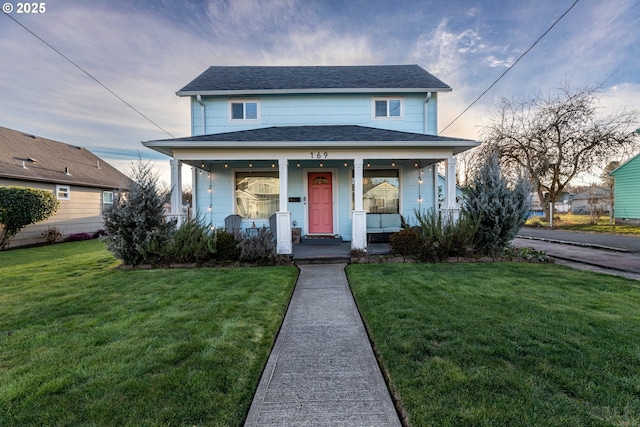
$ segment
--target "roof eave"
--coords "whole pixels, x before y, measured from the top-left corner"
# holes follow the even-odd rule
[[[177,143],[174,141],[145,141],[141,143],[146,147],[150,148],[172,157],[174,149],[196,149],[209,148],[226,149],[231,148],[244,150],[245,149],[266,148],[276,149],[287,148],[316,147],[320,141],[183,141]],[[446,147],[457,148],[469,149],[480,145],[480,142],[469,140],[451,140],[449,141],[321,141],[324,146],[334,148],[370,148],[374,147],[379,148],[398,148],[398,146],[409,147],[413,148],[420,147],[442,148]]]
[[[356,93],[416,93],[439,92],[452,92],[452,87],[442,87],[438,88],[319,88],[297,89],[257,89],[235,90],[210,90],[196,91],[198,90],[187,91],[181,90],[176,92],[176,95],[181,97],[192,96],[233,96],[291,94],[333,94]]]

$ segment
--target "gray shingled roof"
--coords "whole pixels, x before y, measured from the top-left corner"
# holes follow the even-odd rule
[[[462,142],[477,143],[471,140],[416,133],[397,131],[354,125],[310,125],[306,126],[279,126],[240,131],[194,136],[156,141],[173,141],[178,143],[183,141],[240,142],[373,142]]]
[[[0,177],[13,179],[73,185],[109,189],[126,188],[129,180],[124,174],[86,149],[3,127],[0,127]],[[68,168],[69,175],[65,174],[65,168]]]
[[[334,92],[349,90],[356,91],[375,89],[382,91],[410,92],[447,91],[452,90],[449,86],[422,68],[417,65],[381,65],[373,66],[212,66],[176,93],[181,96],[233,93],[242,92],[263,93],[273,91]]]
[[[476,141],[465,139],[389,130],[353,125],[310,125],[306,126],[290,126],[272,127],[240,131],[143,142],[145,146],[173,157],[173,149],[183,149],[188,147],[207,148],[225,148],[245,150],[252,148],[269,148],[278,150],[311,146],[321,143],[325,146],[354,148],[356,147],[365,151],[370,147],[390,147],[394,149],[403,146],[409,147],[434,148],[451,147],[456,154],[479,145]]]

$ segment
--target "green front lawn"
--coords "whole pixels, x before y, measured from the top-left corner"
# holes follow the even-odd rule
[[[98,240],[0,252],[0,425],[241,425],[246,415],[297,278],[297,270],[291,267],[227,269],[115,270],[118,263]]]
[[[640,226],[628,225],[617,225],[611,224],[608,215],[601,217],[595,225],[590,223],[591,219],[589,215],[559,214],[554,215],[553,227],[557,229],[601,233],[620,234],[640,236]],[[549,227],[549,222],[539,217],[532,217],[527,220],[526,225],[544,227]]]
[[[511,263],[472,264],[410,264],[352,265],[347,268],[348,277],[360,309],[384,368],[390,377],[391,387],[411,426],[508,426],[640,426],[640,282],[550,265]]]

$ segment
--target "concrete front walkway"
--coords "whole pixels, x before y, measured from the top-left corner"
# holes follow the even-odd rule
[[[365,330],[347,283],[343,264],[323,264],[319,265],[300,265],[301,272],[280,332],[264,371],[244,426],[397,426],[401,425],[371,347]]]

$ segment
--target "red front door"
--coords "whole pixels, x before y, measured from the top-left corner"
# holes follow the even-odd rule
[[[329,172],[310,172],[308,175],[308,202],[309,234],[333,234],[333,216],[332,193],[332,174]]]

